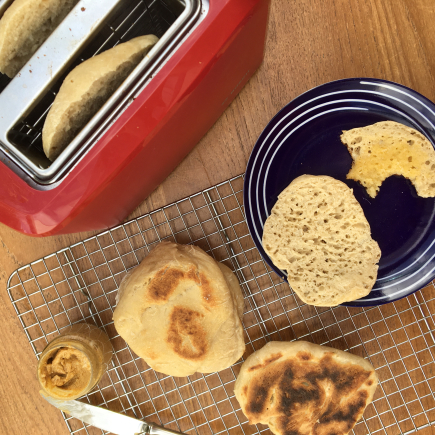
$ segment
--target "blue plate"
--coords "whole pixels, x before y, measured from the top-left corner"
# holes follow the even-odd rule
[[[263,225],[276,201],[279,194],[296,177],[305,174],[330,176],[342,181],[352,188],[371,226],[372,236],[379,244],[382,254],[379,264],[378,278],[370,294],[363,298],[346,304],[350,306],[371,306],[391,302],[409,295],[428,284],[435,276],[435,199],[418,197],[412,184],[405,177],[393,176],[384,181],[376,198],[371,198],[359,183],[345,179],[353,160],[340,139],[341,131],[389,120],[395,121],[409,126],[423,133],[435,145],[435,104],[409,88],[391,82],[375,79],[353,78],[324,84],[301,95],[287,105],[274,117],[261,134],[249,159],[244,184],[244,200],[247,223],[255,243],[266,262],[286,281],[286,273],[274,266],[262,247]]]

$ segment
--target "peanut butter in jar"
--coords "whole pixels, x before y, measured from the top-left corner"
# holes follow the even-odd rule
[[[62,400],[73,400],[86,394],[95,387],[107,369],[112,357],[113,350],[107,335],[97,327],[86,323],[79,323],[66,328],[60,335],[50,342],[42,352],[38,365],[38,378],[41,388],[51,397]]]

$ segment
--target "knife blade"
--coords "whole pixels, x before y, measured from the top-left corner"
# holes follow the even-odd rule
[[[52,405],[64,412],[86,423],[103,430],[111,432],[118,435],[136,435],[134,434],[155,435],[180,434],[180,433],[152,424],[115,412],[99,407],[73,400],[62,401],[51,397],[40,391],[41,396]]]

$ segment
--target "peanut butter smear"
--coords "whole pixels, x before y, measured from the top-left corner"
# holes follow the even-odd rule
[[[69,347],[62,347],[52,352],[40,368],[40,377],[42,384],[46,390],[50,391],[54,397],[68,398],[70,396],[74,396],[85,390],[89,383],[91,376],[91,367],[90,362],[84,353],[77,349]]]

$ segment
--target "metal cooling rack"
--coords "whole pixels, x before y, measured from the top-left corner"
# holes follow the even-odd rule
[[[292,291],[262,260],[254,245],[245,222],[242,201],[243,176],[239,176],[221,184],[64,249],[19,269],[11,275],[8,285],[10,298],[37,358],[47,343],[69,324],[81,321],[94,322],[108,333],[115,350],[114,362],[96,389],[82,399],[90,403],[141,418],[189,434],[270,434],[269,428],[262,425],[249,425],[233,393],[234,384],[242,361],[219,373],[174,378],[155,372],[133,353],[116,332],[112,319],[118,285],[128,270],[138,264],[156,244],[163,240],[195,244],[236,271],[245,295],[244,326],[246,347],[245,358],[270,340],[288,340],[301,339],[338,348],[366,358],[373,364],[381,381],[372,403],[368,406],[361,421],[354,428],[353,434],[408,434],[435,423],[435,345],[434,334],[435,293],[433,284],[405,299],[386,305],[370,308],[317,308],[303,304]],[[71,434],[97,434],[102,432],[63,414]]]

